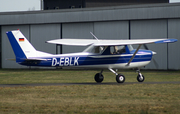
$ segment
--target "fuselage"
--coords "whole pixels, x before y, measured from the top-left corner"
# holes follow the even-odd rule
[[[25,60],[19,61],[19,64],[23,65],[32,66],[36,66],[55,67],[71,67],[96,68],[113,68],[122,69],[135,68],[139,68],[145,66],[150,63],[151,60],[153,55],[153,52],[149,50],[139,50],[132,61],[128,66],[127,64],[128,62],[134,54],[135,50],[133,50],[126,53],[116,54],[109,54],[95,53],[85,52],[77,53],[65,54],[61,54],[44,57],[38,57],[39,59],[43,59],[41,60],[36,60],[32,61]],[[31,59],[30,57],[29,59]]]

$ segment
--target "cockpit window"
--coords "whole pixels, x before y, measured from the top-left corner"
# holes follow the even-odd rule
[[[86,52],[99,54],[105,53],[104,54],[106,53],[107,54],[119,54],[128,53],[132,51],[133,49],[132,45],[125,45],[121,46],[123,45],[119,46],[96,46],[92,45],[88,47],[88,48],[83,51],[84,52]]]
[[[97,53],[99,53],[100,54],[104,52],[104,50],[108,47],[106,46],[91,46],[89,47],[82,52],[84,52]]]
[[[110,48],[111,54],[121,54],[126,52],[125,46],[111,46]]]

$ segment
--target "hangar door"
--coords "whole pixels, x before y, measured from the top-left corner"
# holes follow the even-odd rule
[[[141,38],[142,39],[150,39],[163,38],[167,38],[167,20],[143,20],[139,21],[131,21],[130,25],[131,29],[131,39],[137,39]],[[157,63],[157,66],[155,62],[151,61],[151,63],[144,68],[149,69],[161,69],[166,70],[167,68],[167,44],[147,44],[148,48],[153,51],[157,52],[157,55],[154,55],[153,57]],[[144,46],[140,47],[143,48],[143,47]]]

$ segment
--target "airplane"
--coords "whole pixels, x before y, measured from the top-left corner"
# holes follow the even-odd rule
[[[58,39],[47,41],[47,43],[58,44],[62,45],[83,46],[89,46],[83,51],[78,53],[60,54],[52,54],[36,50],[33,46],[26,38],[21,32],[20,29],[6,32],[7,35],[13,50],[16,57],[16,62],[21,65],[32,66],[55,67],[68,67],[95,68],[102,69],[99,73],[95,74],[94,79],[97,83],[101,83],[103,81],[104,77],[102,73],[103,73],[103,69],[108,69],[113,73],[116,75],[116,79],[117,83],[122,83],[125,81],[125,77],[123,74],[119,74],[114,70],[117,69],[137,69],[138,74],[137,79],[138,82],[143,82],[145,79],[144,75],[141,74],[140,69],[145,66],[149,64],[151,62],[152,58],[156,53],[156,52],[150,50],[140,49],[141,46],[147,44],[156,43],[154,44],[165,43],[172,43],[177,41],[177,39],[146,39],[124,40],[101,40],[96,37],[92,32],[90,32],[93,36],[96,39]],[[133,49],[132,45],[135,45],[133,44],[137,44],[139,45],[137,49]]]

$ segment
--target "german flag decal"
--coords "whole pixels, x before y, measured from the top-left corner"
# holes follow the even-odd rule
[[[19,38],[19,42],[24,42],[24,38]]]

